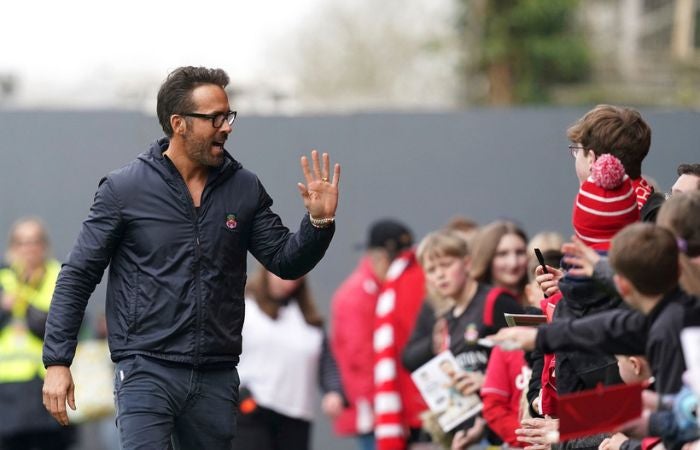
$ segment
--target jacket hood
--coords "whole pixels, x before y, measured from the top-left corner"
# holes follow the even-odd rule
[[[167,150],[170,141],[168,137],[163,137],[151,143],[149,149],[138,156],[139,160],[143,161],[160,173],[166,178],[172,178],[177,172],[172,164],[165,164],[166,159],[162,153]],[[227,150],[223,149],[224,153],[224,160],[221,166],[210,168],[209,178],[214,179],[223,174],[229,174],[234,172],[243,166],[233,158]]]

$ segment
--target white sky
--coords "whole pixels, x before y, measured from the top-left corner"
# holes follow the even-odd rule
[[[251,81],[263,71],[266,59],[279,56],[279,46],[284,43],[286,36],[301,25],[321,3],[334,0],[189,0],[60,0],[3,0],[0,9],[0,73],[14,73],[20,78],[22,89],[40,92],[43,86],[75,85],[106,74],[154,76],[160,80],[172,69],[181,65],[204,65],[225,68],[234,81]]]

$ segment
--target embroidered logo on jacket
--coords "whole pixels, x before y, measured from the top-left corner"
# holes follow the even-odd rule
[[[479,337],[479,332],[475,323],[470,323],[467,327],[465,331],[464,336],[465,341],[469,344],[475,344]]]
[[[232,230],[236,228],[238,224],[236,216],[233,214],[229,214],[226,216],[226,220],[225,224],[228,229]]]

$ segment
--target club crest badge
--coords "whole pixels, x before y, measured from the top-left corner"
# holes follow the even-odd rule
[[[466,329],[464,334],[464,338],[467,343],[472,344],[476,343],[479,337],[479,333],[475,323],[470,323]]]
[[[233,214],[229,214],[226,216],[226,220],[225,224],[228,229],[232,230],[236,228],[238,224],[236,216]]]

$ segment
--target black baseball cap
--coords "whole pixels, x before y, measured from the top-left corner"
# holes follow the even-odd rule
[[[393,253],[409,248],[413,245],[413,236],[411,231],[405,224],[393,219],[382,219],[373,223],[370,227],[366,248],[381,248]]]

